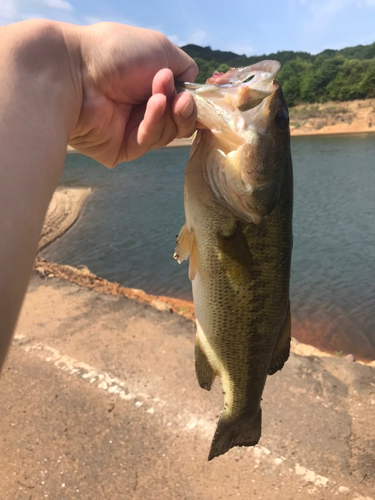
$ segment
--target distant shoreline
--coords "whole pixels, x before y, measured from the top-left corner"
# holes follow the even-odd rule
[[[321,129],[309,129],[307,126],[301,129],[297,128],[291,128],[291,136],[294,137],[305,136],[328,135],[358,134],[371,133],[375,133],[375,121],[374,123],[374,127],[347,127],[341,124],[332,126],[327,126]],[[195,137],[190,138],[182,139],[176,139],[165,147],[174,147],[191,146]]]
[[[353,135],[360,134],[371,133],[375,134],[375,127],[366,129],[358,128],[348,130],[337,128],[330,127],[330,130],[300,130],[296,129],[291,131],[291,137],[313,136],[330,135]],[[167,148],[172,147],[184,147],[191,146],[193,142],[194,138],[192,136],[191,138],[181,139],[177,139],[173,141],[166,146]],[[73,148],[68,145],[67,154],[81,154]]]
[[[314,128],[314,125],[307,121],[302,126],[296,127],[291,126],[291,137],[311,136],[332,135],[350,135],[370,133],[375,134],[375,111],[374,114],[374,121],[372,126],[369,126],[362,123],[356,123],[350,124],[344,123],[340,123],[332,125],[325,125],[318,128]],[[176,139],[164,147],[182,147],[191,146],[195,137],[193,136],[189,138]],[[70,146],[67,146],[67,154],[77,154],[80,153]]]
[[[358,100],[341,102],[332,101],[324,103],[305,104],[301,104],[290,109],[290,129],[292,137],[302,136],[331,135],[375,133],[375,99]],[[165,147],[191,146],[195,135],[189,138],[176,139]],[[77,153],[74,149],[68,146],[67,154]]]

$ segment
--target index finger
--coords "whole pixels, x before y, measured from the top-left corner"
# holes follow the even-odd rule
[[[194,60],[187,54],[182,50],[167,39],[167,45],[166,47],[170,65],[170,69],[171,69],[176,80],[192,82],[194,81],[198,73],[198,67]]]

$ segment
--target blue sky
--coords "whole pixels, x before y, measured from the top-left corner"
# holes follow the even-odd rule
[[[0,25],[31,18],[46,18],[81,24],[90,24],[101,21],[114,21],[157,30],[162,32],[178,45],[193,43],[205,46],[210,45],[213,49],[228,50],[241,54],[254,55],[265,54],[279,50],[299,50],[316,53],[328,48],[336,49],[361,44],[368,44],[375,41],[375,0],[243,0],[224,2],[209,0],[76,0],[0,0]]]

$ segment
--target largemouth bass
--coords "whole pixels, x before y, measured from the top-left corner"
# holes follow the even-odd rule
[[[201,387],[209,391],[217,374],[221,378],[224,396],[224,405],[211,446],[208,459],[219,456],[235,446],[252,446],[258,443],[261,435],[261,399],[267,376],[282,368],[289,355],[291,332],[290,318],[289,287],[292,240],[292,212],[293,184],[288,111],[280,85],[276,79],[281,64],[275,61],[263,61],[252,66],[231,70],[224,74],[214,74],[205,85],[184,84],[184,89],[192,93],[198,108],[198,119],[206,128],[197,132],[186,171],[184,194],[186,222],[179,233],[174,257],[181,262],[189,257],[189,275],[192,285],[197,327],[195,353],[196,374]]]

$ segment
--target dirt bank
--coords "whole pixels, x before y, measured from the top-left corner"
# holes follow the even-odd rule
[[[96,276],[83,266],[78,269],[67,265],[64,266],[47,262],[37,257],[35,261],[34,268],[44,276],[59,277],[103,293],[131,298],[143,303],[149,304],[162,311],[168,311],[178,313],[191,320],[195,317],[193,303],[183,300],[148,294],[142,290],[126,288]],[[39,251],[64,233],[77,219],[85,202],[92,192],[91,188],[77,188],[63,187],[56,190],[49,206],[44,223],[39,243]]]
[[[71,266],[53,263],[37,258],[34,265],[34,270],[44,277],[54,277],[66,280],[77,285],[94,290],[97,292],[115,296],[121,296],[136,300],[141,303],[147,304],[160,311],[174,313],[178,314],[191,321],[195,321],[194,310],[194,306],[192,302],[165,296],[159,296],[148,294],[142,290],[129,288],[124,287],[117,283],[110,282],[90,272],[88,268],[83,266],[79,268],[75,268]],[[291,351],[301,356],[316,356],[320,357],[336,355],[319,349],[313,346],[302,343],[292,337]],[[362,363],[375,367],[375,361],[368,363]],[[350,354],[347,359],[352,359]]]
[[[345,102],[329,102],[322,104],[300,105],[290,109],[290,118],[291,132],[292,136],[307,135],[341,134],[354,133],[375,132],[375,99],[368,99]]]
[[[77,268],[67,265],[62,265],[45,261],[37,257],[34,264],[34,269],[45,277],[57,277],[96,291],[102,293],[110,295],[121,296],[136,300],[141,303],[147,304],[161,311],[167,311],[179,314],[190,320],[194,320],[194,307],[192,302],[168,297],[149,294],[139,289],[126,288],[117,283],[110,282],[103,278],[97,276],[90,272],[88,268],[84,266]]]
[[[64,233],[76,220],[82,209],[85,202],[92,192],[92,188],[67,188],[63,187],[56,190],[50,203],[43,227],[39,242],[39,251]]]

